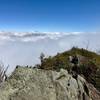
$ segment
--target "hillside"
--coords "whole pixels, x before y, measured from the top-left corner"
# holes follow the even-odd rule
[[[59,53],[56,55],[52,57],[51,56],[47,58],[44,57],[42,61],[41,60],[41,65],[39,66],[41,69],[50,70],[54,70],[59,71],[61,67],[62,68],[67,69],[70,73],[71,67],[71,65],[69,61],[69,56],[72,56],[77,55],[80,60],[79,61],[79,70],[80,70],[78,74],[79,74],[85,77],[85,78],[88,82],[93,84],[99,91],[100,89],[100,73],[99,75],[100,71],[100,55],[97,54],[91,51],[89,51],[85,49],[81,48],[76,48],[74,47],[68,51],[62,52],[64,53]]]
[[[61,53],[59,53],[56,55],[52,57],[45,58],[45,54],[41,54],[40,58],[41,62],[40,66],[39,64],[33,67],[25,66],[27,67],[20,66],[16,66],[15,70],[14,71],[5,81],[0,84],[0,100],[100,100],[100,61],[100,55],[99,55],[95,53],[84,49],[76,48],[72,48],[71,50]],[[75,56],[73,55],[77,55],[78,59],[79,62],[77,66],[78,68],[78,72],[73,74],[72,72],[72,68],[73,68],[72,64],[69,60],[69,56]]]
[[[69,74],[68,73],[66,70],[62,69],[58,72],[50,70],[44,70],[35,68],[17,67],[10,77],[1,85],[0,90],[0,100],[100,100],[100,95],[98,91],[90,84],[89,84],[80,76],[79,75],[77,80],[76,80]]]

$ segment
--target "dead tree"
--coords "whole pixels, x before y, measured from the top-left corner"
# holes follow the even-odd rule
[[[41,53],[40,57],[41,65],[43,63],[45,55],[43,54],[45,53]]]
[[[9,66],[6,67],[6,69],[4,69],[4,65],[2,63],[0,66],[0,83],[2,83],[5,79],[6,81],[7,77],[6,73],[8,69]]]

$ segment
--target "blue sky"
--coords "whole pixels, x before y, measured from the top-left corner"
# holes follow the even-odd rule
[[[100,0],[0,0],[0,30],[11,31],[45,31],[56,32],[54,31],[65,32],[81,31],[90,32],[95,31],[99,31],[100,25]]]

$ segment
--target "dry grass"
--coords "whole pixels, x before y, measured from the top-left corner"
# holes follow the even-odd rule
[[[1,83],[7,78],[6,73],[9,66],[8,65],[6,69],[5,70],[4,64],[0,64],[0,83]]]

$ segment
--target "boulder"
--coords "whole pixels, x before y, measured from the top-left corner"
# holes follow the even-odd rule
[[[15,70],[12,74],[8,79],[8,80],[3,83],[0,87],[0,100],[100,100],[99,96],[97,93],[98,97],[99,98],[95,99],[93,98],[93,94],[91,94],[93,90],[92,91],[90,87],[89,89],[89,84],[86,82],[84,78],[78,75],[78,78],[76,79],[73,78],[72,75],[68,74],[68,72],[66,70],[62,69],[58,72],[50,70],[46,70],[34,68],[27,68],[19,67],[15,69]]]

